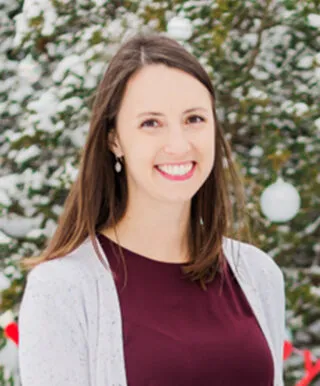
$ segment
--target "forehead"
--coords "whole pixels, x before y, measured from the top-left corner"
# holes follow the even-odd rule
[[[197,79],[191,75],[179,69],[173,68],[160,64],[146,66],[134,74],[127,83],[122,103],[123,107],[131,111],[147,108],[153,109],[180,108],[184,109],[194,107],[199,105],[208,108],[211,104],[211,99],[210,94],[206,87]]]

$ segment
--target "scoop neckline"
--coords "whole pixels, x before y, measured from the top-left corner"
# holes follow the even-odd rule
[[[174,262],[162,261],[156,260],[144,255],[140,254],[120,245],[122,249],[125,253],[130,255],[133,256],[144,259],[149,262],[152,263],[160,264],[164,266],[166,265],[169,266],[185,266],[189,264],[188,262]],[[107,236],[99,232],[97,234],[98,239],[100,238],[105,239],[112,245],[116,247],[120,246],[119,245],[119,244],[111,239]]]

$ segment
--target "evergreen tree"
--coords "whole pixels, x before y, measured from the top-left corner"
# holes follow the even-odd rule
[[[310,348],[316,357],[320,358],[319,224],[320,178],[319,172],[320,90],[320,7],[317,0],[228,0],[168,1],[146,0],[137,1],[113,0],[0,0],[1,35],[0,138],[0,253],[1,278],[0,314],[10,309],[17,315],[26,278],[17,265],[22,256],[38,255],[53,231],[68,191],[77,174],[79,158],[87,134],[92,100],[96,88],[110,59],[124,39],[138,31],[152,31],[165,32],[171,18],[179,14],[191,21],[193,32],[191,38],[184,42],[185,47],[198,58],[212,78],[216,91],[219,118],[243,176],[248,201],[247,210],[256,245],[273,257],[285,274],[287,302],[287,326],[291,330],[295,347]],[[260,197],[265,188],[274,182],[279,175],[298,188],[303,203],[298,215],[286,223],[274,223],[261,213]],[[285,362],[285,385],[293,385],[304,375],[303,359],[296,355]],[[0,386],[14,384],[3,371],[0,375]],[[0,330],[0,350],[6,343]]]

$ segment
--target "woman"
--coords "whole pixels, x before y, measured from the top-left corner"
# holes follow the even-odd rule
[[[96,95],[89,133],[82,158],[78,177],[70,191],[55,234],[41,257],[25,259],[24,266],[30,269],[19,315],[20,341],[19,355],[22,386],[59,386],[63,385],[96,386],[244,385],[260,386],[283,385],[282,370],[282,354],[284,330],[284,284],[282,272],[269,256],[251,244],[228,237],[234,224],[228,189],[229,176],[235,182],[235,194],[243,205],[240,181],[232,164],[231,153],[216,119],[214,91],[209,77],[197,60],[175,41],[160,35],[142,36],[138,35],[125,42],[111,61]]]

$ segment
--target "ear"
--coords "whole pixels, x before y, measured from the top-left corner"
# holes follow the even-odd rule
[[[110,150],[114,153],[115,156],[119,157],[119,158],[123,156],[123,152],[121,146],[118,135],[115,129],[113,128],[109,130],[108,137],[108,142]]]

